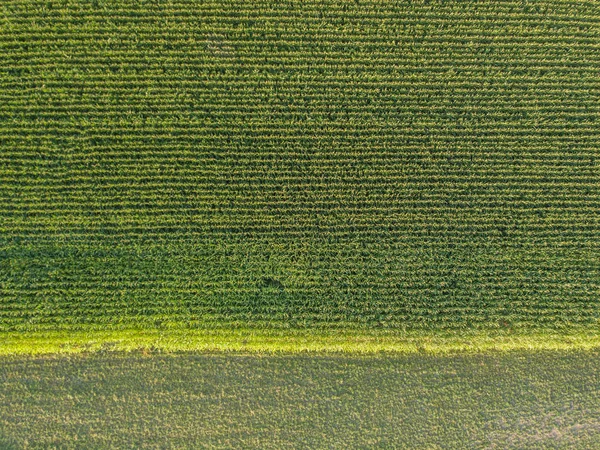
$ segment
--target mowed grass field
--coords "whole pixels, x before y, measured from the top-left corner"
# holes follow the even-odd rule
[[[0,357],[0,449],[94,448],[143,449],[195,448],[258,449],[529,449],[595,449],[600,447],[600,354],[596,352],[515,352],[445,356],[419,355],[391,356],[305,355],[258,357],[254,355],[223,355],[99,354],[71,357]]]
[[[600,304],[600,3],[595,1],[262,1],[14,0],[0,3],[0,353],[16,353],[52,351],[126,347],[131,333],[156,333],[175,347],[272,350],[280,348],[268,336],[299,336],[303,343],[330,335],[375,336],[378,340],[445,335],[467,347],[493,336],[522,336],[523,347],[543,347],[547,341],[583,347],[596,343]],[[242,335],[231,345],[214,330]],[[364,345],[361,349],[396,349],[391,345]],[[245,334],[259,338],[253,348]]]

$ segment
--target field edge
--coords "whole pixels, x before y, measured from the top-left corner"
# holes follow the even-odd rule
[[[296,353],[309,352],[326,353],[335,352],[364,354],[384,352],[409,354],[414,353],[441,354],[459,352],[475,353],[479,352],[521,350],[578,350],[600,348],[600,333],[595,329],[585,328],[561,331],[551,330],[521,331],[467,330],[459,332],[359,330],[253,329],[144,329],[55,331],[25,332],[0,332],[0,355],[23,355],[72,354],[109,351],[131,351],[148,350],[162,352],[226,352],[275,353]]]

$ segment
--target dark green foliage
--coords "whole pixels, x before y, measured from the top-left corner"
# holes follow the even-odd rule
[[[234,323],[243,326],[330,326],[447,329],[467,328],[596,326],[600,311],[600,76],[600,3],[591,1],[341,1],[47,1],[23,0],[0,2],[0,330],[27,330],[90,325],[154,327],[195,323]]]

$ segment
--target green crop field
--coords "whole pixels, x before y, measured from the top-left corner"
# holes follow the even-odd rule
[[[299,355],[257,357],[253,355],[186,355],[96,354],[85,357],[0,357],[0,448],[5,449],[233,449],[428,449],[540,449],[590,450],[600,448],[600,352],[532,352],[524,350],[487,355],[475,354],[444,356],[422,355],[385,356]]]
[[[599,396],[600,306],[600,0],[0,0],[0,448],[504,448],[600,448]]]
[[[449,336],[451,343],[500,336],[509,347],[514,334],[527,346],[544,347],[544,335],[557,345],[596,343],[600,308],[600,5],[597,1],[271,1],[13,0],[0,3],[0,334],[0,353],[85,348],[103,345],[126,345],[127,332],[169,337],[182,348],[227,348],[227,335],[242,336],[229,347],[243,347],[253,335],[258,349],[276,349],[293,336],[305,343],[341,333],[378,342],[380,349],[402,336]]]

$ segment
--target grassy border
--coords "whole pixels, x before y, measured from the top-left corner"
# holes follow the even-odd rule
[[[584,329],[565,331],[508,332],[504,331],[424,332],[404,332],[329,330],[273,330],[272,329],[149,329],[24,332],[0,332],[0,355],[76,354],[103,351],[124,351],[147,350],[170,352],[190,351],[203,352],[242,352],[265,353],[336,352],[365,354],[382,352],[405,353],[423,353],[440,354],[458,352],[504,351],[521,349],[536,350],[567,350],[600,348],[600,335],[596,329]]]

